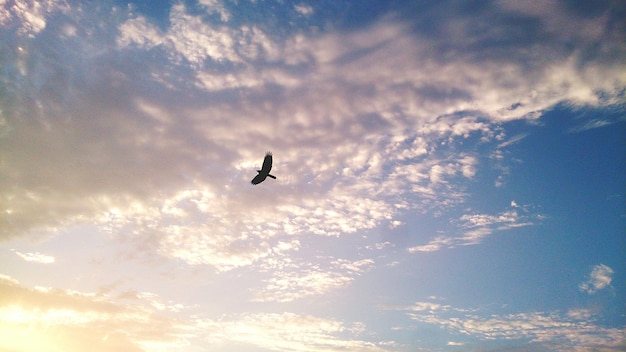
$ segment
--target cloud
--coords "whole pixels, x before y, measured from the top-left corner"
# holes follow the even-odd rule
[[[574,133],[578,133],[597,128],[608,126],[616,123],[623,122],[626,118],[624,117],[620,117],[615,119],[603,119],[593,118],[585,122],[584,124],[570,128],[567,132]]]
[[[47,23],[46,18],[51,13],[68,11],[70,9],[65,2],[53,0],[38,1],[20,0],[9,2],[3,2],[0,11],[0,26],[5,26],[11,24],[17,25],[17,33],[23,35],[33,36],[40,32],[45,28]]]
[[[451,237],[438,236],[430,240],[428,244],[418,246],[414,246],[407,249],[407,251],[411,253],[420,252],[431,252],[440,250],[444,248],[447,248],[453,245],[455,241],[455,239]]]
[[[301,315],[287,312],[278,314],[274,313],[268,313],[246,314],[234,317],[226,317],[220,320],[198,320],[198,328],[208,332],[207,340],[217,346],[227,343],[243,344],[273,351],[339,351],[352,350],[378,352],[387,351],[388,341],[371,342],[359,339],[358,335],[367,328],[361,323],[354,323],[350,325],[337,320],[321,318],[308,315]],[[337,336],[346,334],[354,337],[350,339],[342,339]]]
[[[271,301],[282,302],[289,302],[304,297],[314,295],[320,295],[346,285],[353,280],[350,276],[343,275],[337,272],[316,270],[304,270],[301,272],[279,272],[271,279],[266,281],[266,286],[257,293],[254,301],[267,302]]]
[[[498,149],[507,147],[518,142],[528,136],[526,135],[528,134],[519,134],[503,142],[498,145]]]
[[[370,259],[364,259],[355,261],[351,261],[344,259],[336,259],[329,262],[328,267],[323,267],[319,264],[299,264],[289,263],[288,265],[280,264],[277,267],[275,263],[266,269],[272,269],[272,278],[263,281],[264,287],[256,291],[254,300],[262,302],[290,302],[304,297],[311,296],[322,295],[347,285],[355,279],[359,275],[367,271],[374,265],[374,261]]]
[[[222,2],[221,2],[217,0],[199,0],[200,4],[206,7],[207,11],[207,12],[211,13],[215,12],[219,14],[222,21],[226,22],[231,18],[231,14],[230,13],[225,7]]]
[[[44,264],[50,264],[55,262],[55,257],[43,254],[37,252],[33,253],[29,252],[30,253],[22,253],[18,251],[14,251],[16,255],[17,255],[26,261],[30,262],[34,262]]]
[[[448,341],[447,344],[449,346],[462,346],[466,344],[464,343],[456,342],[452,341]]]
[[[0,240],[35,234],[47,236],[81,224],[95,225],[103,236],[134,245],[132,250],[190,265],[208,265],[221,274],[249,268],[262,272],[252,299],[273,304],[333,293],[351,283],[376,265],[372,259],[321,257],[314,261],[297,259],[308,236],[343,237],[388,224],[399,226],[401,217],[412,213],[444,214],[463,205],[470,195],[468,185],[487,167],[478,150],[493,150],[504,171],[511,161],[501,149],[521,139],[521,135],[506,136],[507,122],[515,120],[534,121],[556,104],[608,107],[619,103],[626,80],[623,43],[611,13],[585,17],[546,1],[538,9],[505,1],[478,11],[470,21],[446,2],[427,16],[437,19],[437,26],[424,30],[398,13],[384,16],[363,27],[346,30],[331,26],[315,26],[286,32],[241,15],[230,3],[202,0],[197,7],[176,2],[162,24],[131,9],[70,1],[13,1],[0,4],[0,49],[4,55],[0,76],[0,136],[2,140]],[[179,317],[185,307],[141,290],[129,292],[133,306],[102,296],[19,287],[17,281],[5,278],[12,291],[31,297],[32,304],[2,306],[3,328],[8,337],[26,329],[26,319],[35,327],[18,348],[27,350],[29,341],[49,341],[57,336],[86,336],[77,344],[79,351],[105,340],[112,350],[183,349],[194,338],[280,350],[383,350],[385,342],[371,342],[359,335],[363,325],[307,315],[258,313],[188,319]],[[408,248],[410,253],[478,244],[497,232],[534,223],[535,216],[514,204],[500,213],[469,212],[455,216],[454,231],[437,235],[425,244]],[[249,188],[249,182],[265,150],[274,151],[277,182],[270,187]],[[288,6],[293,18],[271,17],[278,24],[316,19],[318,10],[301,4]],[[414,305],[413,314],[444,312],[444,307]],[[49,261],[50,256],[38,253],[15,253],[26,260]],[[481,324],[495,326],[508,318],[500,316]],[[487,333],[467,323],[461,328],[483,335]],[[509,317],[516,322],[533,317]],[[203,327],[215,328],[209,336]]]
[[[485,309],[462,309],[430,302],[417,302],[413,305],[404,307],[388,307],[388,309],[403,310],[413,321],[440,326],[456,334],[465,335],[482,341],[497,340],[521,340],[529,344],[538,344],[555,351],[586,351],[590,348],[605,348],[610,349],[620,345],[625,338],[624,331],[618,328],[607,328],[594,324],[589,312],[571,311],[566,315],[555,312],[535,312],[504,314],[482,311]]]
[[[388,341],[371,342],[358,337],[367,329],[361,322],[347,323],[333,319],[292,313],[253,313],[237,314],[215,318],[184,314],[189,308],[179,303],[166,301],[154,293],[131,291],[122,293],[117,296],[40,287],[30,288],[21,286],[17,280],[5,275],[0,275],[0,335],[0,349],[16,350],[45,350],[51,348],[68,351],[94,350],[99,351],[129,351],[185,349],[201,340],[208,341],[218,350],[228,351],[241,344],[278,351],[342,351],[346,349],[377,352],[387,351]]]
[[[594,119],[577,128],[572,129],[571,131],[574,132],[579,132],[588,130],[592,129],[606,126],[612,124],[612,122],[605,120]]]
[[[312,7],[305,4],[300,4],[298,5],[294,5],[295,10],[299,13],[304,16],[309,16],[313,14],[314,13],[314,9]]]
[[[539,214],[531,214],[527,208],[529,206],[520,206],[516,202],[512,201],[510,205],[510,209],[495,215],[476,213],[462,215],[458,220],[456,232],[461,232],[461,234],[456,236],[449,236],[439,235],[430,240],[427,244],[423,245],[409,247],[407,250],[411,253],[420,252],[430,252],[460,246],[480,244],[486,237],[490,236],[495,232],[499,232],[521,227],[533,225],[533,219],[541,220],[543,217]]]
[[[2,283],[3,284],[15,285],[19,285],[19,281],[15,279],[10,276],[2,274],[0,274],[0,280]]]
[[[180,348],[185,345],[184,328],[174,320],[159,314],[146,302],[141,298],[132,306],[113,302],[110,297],[94,294],[48,288],[28,288],[21,286],[17,280],[9,278],[1,281],[0,312],[0,348],[11,350],[43,350],[52,348],[62,350],[81,350],[112,351],[116,350],[141,351],[148,344],[158,347]]]
[[[194,264],[209,264],[221,272],[253,264],[271,256],[279,242],[290,242],[282,236],[341,236],[377,227],[384,223],[399,224],[398,218],[412,210],[444,212],[464,202],[468,195],[464,182],[474,179],[484,164],[475,152],[459,152],[459,143],[501,144],[502,123],[516,119],[536,119],[542,111],[561,101],[604,106],[613,100],[598,98],[599,90],[611,96],[626,80],[621,62],[583,61],[576,53],[555,51],[553,61],[524,56],[516,49],[499,56],[485,48],[465,47],[466,55],[439,56],[445,54],[425,33],[407,30],[411,25],[391,15],[354,31],[325,30],[319,33],[301,32],[280,36],[259,25],[237,26],[236,15],[213,1],[204,1],[200,9],[221,15],[219,22],[179,2],[170,9],[168,26],[159,26],[145,16],[117,8],[109,14],[84,6],[80,12],[70,6],[62,16],[53,11],[44,12],[47,26],[17,44],[7,48],[7,68],[0,77],[7,90],[3,97],[3,174],[9,187],[0,197],[5,205],[0,237],[7,238],[32,232],[49,233],[82,223],[98,224],[104,232],[121,236],[132,234],[141,249]],[[519,218],[514,222],[502,221],[466,230],[465,237],[442,237],[425,249],[438,249],[454,245],[478,243],[495,230],[524,224]],[[245,189],[264,150],[274,150],[278,181],[270,188]],[[69,39],[60,23],[83,23],[84,16],[103,16],[96,32],[74,25],[77,29]],[[458,31],[453,21],[444,21],[442,36],[457,35],[470,43],[477,31]],[[9,20],[22,21],[19,15],[9,11]],[[62,55],[50,48],[69,47]],[[484,60],[472,60],[472,54],[486,55]],[[45,38],[51,45],[35,45]]]
[[[369,199],[346,197],[336,197],[332,205],[330,201],[311,199],[305,196],[301,200],[301,205],[276,205],[276,199],[268,205],[257,203],[254,207],[254,193],[233,200],[217,195],[211,188],[184,190],[159,204],[133,204],[104,213],[97,221],[103,231],[119,236],[126,233],[153,234],[139,245],[146,251],[158,253],[166,257],[180,259],[192,265],[209,264],[221,272],[252,264],[262,259],[269,259],[299,249],[299,241],[288,237],[309,233],[322,236],[335,236],[354,232],[361,228],[372,228],[380,221],[389,217],[389,206]],[[256,194],[268,191],[260,189]]]
[[[592,269],[588,279],[585,281],[579,284],[580,291],[585,292],[591,295],[603,289],[610,287],[614,270],[607,266],[603,264],[598,264],[600,265],[595,265]]]

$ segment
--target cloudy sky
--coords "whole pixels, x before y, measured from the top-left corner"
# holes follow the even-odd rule
[[[154,1],[0,0],[0,351],[36,351],[619,351],[626,347],[626,144],[626,4],[621,1],[409,1],[166,0]],[[267,150],[274,154],[273,178],[252,187],[251,183]]]

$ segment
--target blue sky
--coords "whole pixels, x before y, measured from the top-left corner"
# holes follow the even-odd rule
[[[626,202],[626,106],[626,6],[619,1],[439,1],[184,1],[102,2],[14,0],[0,4],[0,349],[14,351],[477,351],[623,351],[626,323]],[[273,178],[253,187],[250,183],[268,150],[274,154]]]

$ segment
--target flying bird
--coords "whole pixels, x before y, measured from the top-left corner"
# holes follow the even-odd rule
[[[272,167],[272,153],[268,151],[265,156],[261,170],[257,170],[258,175],[251,180],[251,184],[256,185],[262,182],[268,177],[275,179],[277,178],[269,173]]]

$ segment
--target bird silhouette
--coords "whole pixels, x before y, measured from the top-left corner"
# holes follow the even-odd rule
[[[269,173],[272,167],[272,153],[268,151],[265,156],[261,170],[257,170],[257,175],[251,180],[251,184],[256,185],[262,182],[268,177],[275,179],[277,178]]]

